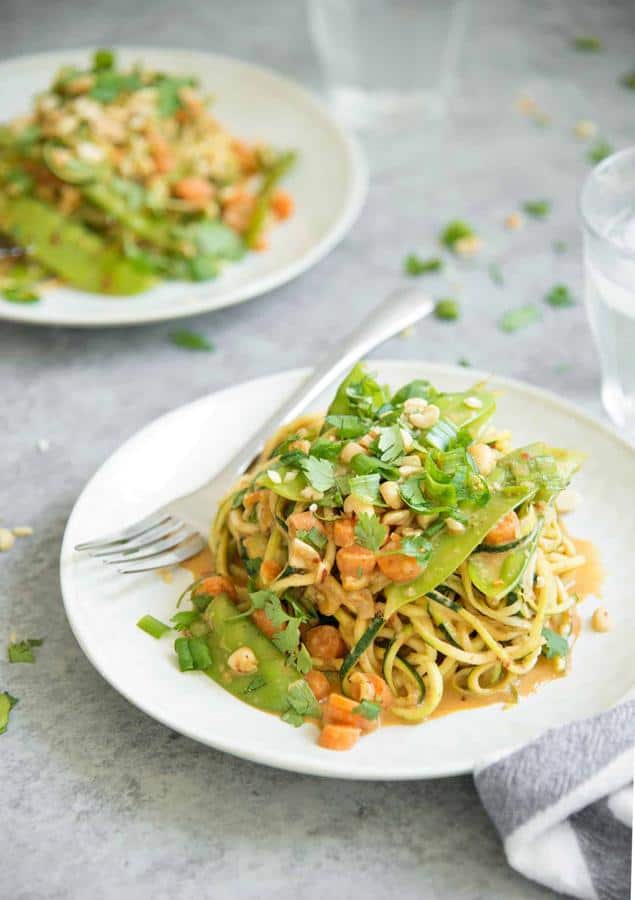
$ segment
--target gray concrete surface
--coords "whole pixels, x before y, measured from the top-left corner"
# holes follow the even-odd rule
[[[374,172],[366,210],[350,234],[328,258],[295,282],[253,302],[186,322],[215,340],[215,355],[187,353],[167,342],[171,324],[97,332],[0,325],[0,514],[7,524],[33,524],[36,534],[0,558],[0,635],[4,641],[12,627],[47,638],[35,666],[0,666],[0,685],[20,697],[9,732],[0,738],[2,784],[0,896],[20,900],[206,897],[223,898],[360,898],[527,899],[556,896],[512,873],[468,777],[423,783],[382,785],[322,781],[250,765],[197,745],[143,716],[103,682],[83,657],[63,617],[56,563],[65,522],[86,479],[124,439],[153,418],[193,398],[243,379],[312,362],[339,331],[348,330],[399,280],[402,260],[407,251],[435,252],[435,236],[443,222],[458,215],[476,225],[487,245],[481,260],[425,282],[435,296],[457,295],[463,304],[463,319],[453,325],[428,320],[410,340],[396,339],[381,349],[381,356],[453,362],[465,356],[472,364],[547,387],[599,415],[598,367],[582,305],[569,310],[544,309],[543,323],[512,335],[502,334],[495,322],[509,306],[538,302],[555,282],[565,282],[581,298],[582,276],[576,197],[587,168],[586,146],[571,133],[577,119],[590,118],[617,148],[633,141],[635,96],[617,85],[618,76],[632,66],[635,10],[625,2],[475,1],[441,153],[431,152],[428,132],[373,148]],[[268,65],[318,88],[319,74],[301,2],[195,2],[3,0],[0,6],[0,56],[73,45],[142,42],[217,50]],[[512,234],[503,230],[501,220],[524,200],[546,197],[554,203],[551,217]],[[537,127],[514,109],[514,100],[525,91],[552,115],[549,127]],[[602,54],[576,53],[567,46],[572,34],[599,34],[607,48]],[[487,262],[499,260],[506,283],[496,287],[487,275]],[[567,241],[567,253],[554,255],[552,240]],[[50,441],[49,453],[38,452],[37,439]]]

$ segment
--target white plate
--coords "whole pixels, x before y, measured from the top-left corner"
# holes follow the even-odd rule
[[[153,717],[189,737],[244,758],[295,771],[335,777],[385,780],[444,776],[469,771],[491,755],[533,738],[546,727],[607,709],[635,684],[635,656],[631,650],[635,616],[630,576],[633,546],[635,495],[635,452],[611,431],[550,394],[517,382],[492,377],[491,386],[504,390],[495,421],[513,430],[516,445],[539,439],[589,452],[589,458],[575,482],[585,501],[569,522],[574,534],[594,540],[601,552],[607,572],[603,599],[617,626],[607,634],[595,634],[587,624],[594,600],[584,605],[584,625],[574,652],[572,674],[547,684],[510,711],[497,707],[461,712],[417,726],[389,726],[365,738],[348,754],[319,749],[313,725],[295,729],[240,702],[201,673],[181,674],[177,669],[170,638],[154,641],[134,626],[145,612],[166,621],[173,612],[177,596],[191,579],[180,570],[170,586],[155,573],[122,576],[71,549],[77,543],[140,518],[176,494],[192,489],[212,473],[299,381],[298,371],[266,377],[210,395],[161,417],[130,439],[102,466],[83,491],[69,520],[62,549],[61,580],[67,616],[80,645],[97,670],[126,698]],[[463,390],[483,373],[450,367],[410,362],[372,363],[382,379],[395,387],[416,377],[428,377],[442,389]]]
[[[92,327],[131,324],[184,317],[241,302],[284,284],[320,260],[348,231],[362,207],[367,185],[366,166],[358,145],[311,94],[291,81],[265,69],[230,58],[186,50],[132,47],[116,49],[123,66],[142,59],[149,66],[170,72],[194,74],[217,99],[214,108],[219,120],[235,133],[248,139],[260,139],[276,147],[298,150],[298,161],[284,181],[295,200],[296,210],[294,216],[271,231],[271,245],[267,252],[249,254],[243,261],[226,267],[220,278],[204,283],[165,282],[145,293],[128,298],[115,298],[81,292],[64,286],[47,292],[40,303],[31,305],[12,304],[0,299],[0,318],[33,323]],[[14,58],[0,64],[0,123],[28,111],[33,95],[45,88],[59,67],[68,64],[85,65],[92,51],[83,49]]]

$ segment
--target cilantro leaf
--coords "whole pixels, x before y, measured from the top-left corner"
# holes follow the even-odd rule
[[[382,503],[379,490],[380,480],[380,475],[376,473],[374,474],[368,474],[354,477],[349,479],[349,492],[361,500],[373,505]]]
[[[192,86],[193,82],[192,78],[166,76],[158,83],[158,112],[161,117],[166,118],[174,115],[183,106],[180,96],[180,89],[187,86]]]
[[[379,550],[386,538],[388,533],[387,527],[380,523],[376,516],[372,516],[367,513],[363,513],[360,517],[355,526],[355,535],[357,542],[362,546],[375,552]]]
[[[381,706],[377,703],[367,700],[363,700],[351,711],[355,714],[360,715],[366,719],[372,721],[376,720],[379,716],[381,712]]]
[[[35,663],[35,657],[32,651],[32,647],[38,647],[42,645],[44,639],[26,639],[22,641],[9,644],[8,649],[8,659],[10,663]]]
[[[626,88],[631,90],[635,90],[635,68],[623,75],[620,79],[620,84]]]
[[[422,566],[428,562],[432,548],[430,541],[422,534],[420,535],[410,535],[402,537],[399,547],[399,552],[405,555],[415,558],[418,564]]]
[[[413,252],[404,259],[404,270],[406,274],[416,277],[427,273],[440,271],[443,265],[442,260],[438,258],[423,259]]]
[[[545,200],[536,200],[534,201],[528,201],[523,204],[523,208],[526,214],[534,218],[543,219],[551,212],[551,205],[549,201]]]
[[[210,352],[215,349],[213,343],[208,340],[204,335],[185,329],[179,329],[170,333],[169,337],[172,343],[185,349]]]
[[[439,319],[443,321],[456,321],[460,316],[460,307],[458,302],[451,298],[444,298],[436,301],[434,309],[434,315]]]
[[[593,165],[600,163],[614,152],[614,148],[605,139],[600,139],[594,143],[587,153],[587,158]]]
[[[288,686],[287,698],[289,705],[294,712],[304,716],[321,716],[321,711],[318,702],[309,685],[304,679],[299,679]]]
[[[510,310],[503,315],[499,321],[499,326],[502,331],[509,333],[517,331],[541,320],[541,315],[539,310],[532,304],[527,304],[525,306]]]
[[[320,553],[328,543],[328,539],[325,534],[316,527],[314,526],[308,530],[298,530],[296,535],[298,539],[310,545]]]
[[[287,622],[286,627],[276,632],[272,637],[272,641],[279,650],[284,653],[291,653],[297,649],[300,641],[299,620],[287,617]]]
[[[500,266],[496,263],[491,263],[488,268],[488,273],[492,282],[500,287],[504,284],[504,280]]]
[[[287,622],[289,617],[282,607],[280,599],[273,591],[265,590],[260,590],[249,594],[252,604],[255,609],[263,609],[268,618],[275,628],[279,628]]]
[[[554,307],[567,307],[575,305],[575,300],[571,292],[567,286],[563,284],[557,284],[545,296],[545,302]]]
[[[266,679],[261,675],[257,675],[251,679],[243,693],[245,694],[249,694],[257,690],[262,687],[264,687],[267,683]]]
[[[304,458],[300,461],[300,465],[309,482],[314,489],[321,492],[325,492],[336,486],[334,465],[328,460],[310,456]]]
[[[25,285],[14,284],[0,289],[0,295],[6,300],[13,303],[25,304],[36,303],[41,299],[31,286]]]
[[[357,416],[349,415],[328,415],[325,420],[325,424],[336,429],[338,437],[345,439],[350,439],[364,435],[367,431],[369,426],[369,422]]]
[[[281,714],[281,720],[286,723],[294,727],[301,727],[304,723],[304,717],[290,708]]]
[[[557,657],[566,657],[569,650],[569,645],[566,639],[548,627],[542,628],[542,636],[546,639],[541,652],[549,659]]]
[[[577,36],[572,39],[571,44],[575,50],[583,52],[597,52],[603,50],[603,45],[601,41],[598,37],[590,35],[583,35],[581,36]]]
[[[17,698],[11,695],[8,691],[0,692],[0,734],[5,733],[8,727],[10,711],[18,702]]]
[[[476,232],[466,223],[460,220],[453,220],[444,227],[439,236],[440,242],[451,250],[453,250],[457,241],[465,238],[474,237]]]
[[[313,667],[311,655],[304,644],[301,644],[299,650],[294,655],[292,662],[299,673],[304,675],[308,673]]]
[[[401,431],[398,425],[393,425],[381,428],[378,440],[378,447],[381,453],[381,460],[386,463],[393,463],[403,455],[404,447]]]

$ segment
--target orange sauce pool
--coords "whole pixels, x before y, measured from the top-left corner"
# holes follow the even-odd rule
[[[572,539],[578,553],[585,555],[586,563],[573,573],[574,590],[582,600],[589,595],[599,596],[601,590],[604,574],[601,558],[597,548],[588,539]],[[446,685],[440,703],[431,715],[430,719],[439,718],[463,710],[480,708],[496,704],[510,704],[511,695],[507,692],[478,696],[466,696],[453,689],[450,685]],[[532,670],[520,677],[515,686],[519,696],[527,696],[533,693],[543,684],[555,679],[565,677],[570,669],[570,661],[565,672],[558,673],[550,660],[541,656]],[[181,563],[181,567],[189,571],[195,580],[213,571],[213,556],[207,547],[194,557]],[[403,725],[405,721],[386,711],[382,716],[382,725]],[[572,634],[575,642],[580,630],[580,617],[574,610]]]

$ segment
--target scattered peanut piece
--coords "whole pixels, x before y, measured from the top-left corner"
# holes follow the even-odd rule
[[[482,249],[483,245],[482,239],[475,235],[471,235],[471,236],[460,238],[455,241],[453,245],[453,249],[456,254],[463,257],[470,257],[475,255]]]
[[[9,529],[5,528],[0,528],[0,552],[8,552],[13,546],[15,542],[15,536]]]
[[[574,133],[576,137],[584,140],[592,138],[596,136],[598,131],[597,125],[592,120],[582,119],[577,122],[574,128]]]
[[[513,212],[506,217],[504,221],[505,228],[509,230],[517,230],[522,227],[523,223],[523,219],[519,212]]]
[[[591,619],[591,625],[594,631],[601,633],[609,632],[613,626],[613,624],[608,611],[606,607],[600,606],[594,612]]]

